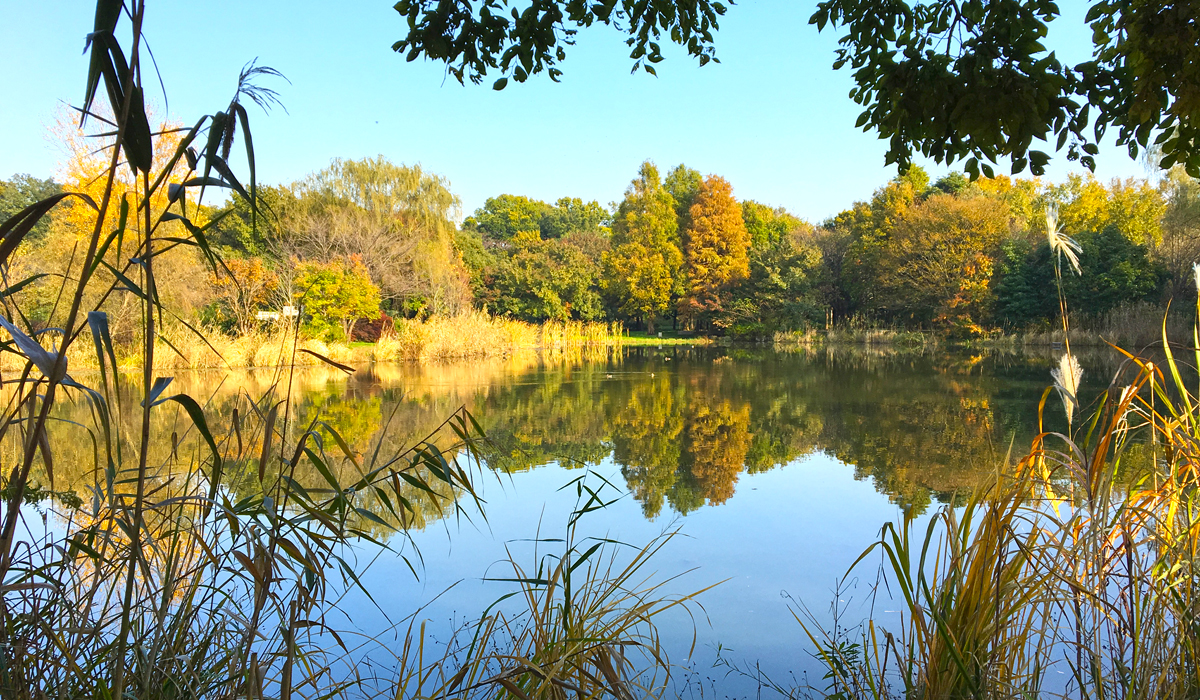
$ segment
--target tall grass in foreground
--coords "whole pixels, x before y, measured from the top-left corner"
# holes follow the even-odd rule
[[[1072,435],[1044,432],[1035,439],[1032,451],[959,512],[949,505],[936,515],[922,534],[911,518],[885,527],[876,548],[883,552],[883,578],[904,619],[890,628],[868,620],[856,632],[822,627],[813,613],[801,607],[796,612],[829,671],[826,696],[864,698],[1057,697],[1116,698],[1194,698],[1200,690],[1200,574],[1195,562],[1200,540],[1200,505],[1197,501],[1199,415],[1195,393],[1186,391],[1173,359],[1165,370],[1131,358],[1128,373],[1118,374],[1093,415]],[[1140,474],[1123,471],[1121,456],[1137,445],[1131,437],[1137,428],[1149,428],[1160,452],[1159,469]],[[875,594],[888,596],[882,585]]]
[[[247,105],[271,106],[276,95],[256,82],[279,74],[251,63],[242,71],[231,103],[187,128],[171,152],[155,154],[161,134],[152,133],[145,113],[144,0],[97,0],[94,31],[87,38],[91,58],[80,125],[99,122],[96,145],[110,158],[101,198],[68,192],[32,205],[0,224],[0,325],[11,339],[0,345],[4,389],[0,394],[0,499],[0,698],[19,700],[201,700],[326,698],[378,693],[357,670],[365,650],[382,646],[352,630],[333,630],[328,623],[346,591],[364,590],[353,549],[366,540],[388,548],[418,573],[407,530],[428,514],[476,517],[482,504],[474,489],[482,432],[466,410],[455,411],[429,433],[405,444],[391,443],[388,416],[368,444],[352,444],[323,416],[294,403],[295,366],[306,360],[349,371],[325,349],[305,344],[295,328],[273,335],[224,340],[189,326],[158,301],[155,266],[180,245],[199,248],[214,272],[224,264],[207,243],[207,228],[190,219],[209,187],[229,188],[256,207],[255,163]],[[550,614],[534,623],[548,633],[513,637],[514,654],[546,660],[533,672],[550,673],[554,657],[576,669],[555,676],[579,687],[628,699],[642,676],[624,660],[635,645],[657,649],[645,589],[627,590],[648,552],[621,571],[596,567],[602,547],[569,556],[551,587],[532,577],[523,584],[545,596]],[[94,215],[66,269],[41,271],[26,280],[10,280],[10,258],[39,220],[66,198],[76,198]],[[256,389],[237,393],[227,424],[217,425],[206,399],[171,391],[170,368],[232,362],[277,367]],[[35,331],[19,291],[46,275],[62,280],[50,330]],[[104,308],[115,299],[140,310],[140,329],[129,348],[114,343]],[[419,695],[426,678],[446,667],[410,666],[401,652],[389,697]],[[562,697],[555,683],[518,692],[511,673],[476,694]],[[59,489],[55,466],[67,452],[75,474],[86,470],[85,495]],[[542,333],[555,343],[600,337],[599,329],[567,326]],[[250,184],[243,187],[229,162],[238,139],[244,144]],[[88,409],[83,420],[66,421],[54,406],[69,400]],[[562,608],[571,620],[555,618],[559,600],[597,602],[600,607]],[[142,370],[136,387],[118,380],[118,369],[132,364]],[[447,658],[481,670],[491,657]],[[489,632],[482,650],[497,654],[499,634]],[[658,654],[649,665],[667,668]],[[129,194],[113,195],[123,181]]]
[[[856,629],[825,625],[803,605],[793,610],[827,669],[826,687],[781,690],[835,698],[1029,698],[1044,697],[1180,699],[1200,697],[1200,391],[1194,375],[1200,364],[1200,322],[1193,332],[1195,366],[1187,367],[1174,356],[1165,319],[1159,333],[1166,360],[1161,366],[1129,354],[1089,414],[1075,421],[1080,370],[1069,344],[1039,407],[1039,423],[1052,391],[1058,391],[1069,423],[1067,433],[1039,431],[1025,457],[1003,468],[990,488],[973,496],[961,512],[950,505],[937,512],[922,534],[911,517],[883,527],[880,538],[856,563],[878,548],[883,559],[872,603],[899,605],[900,624],[886,626],[869,619]],[[1079,272],[1070,242],[1049,222],[1051,245]],[[1122,462],[1136,450],[1152,450],[1151,468],[1137,473]],[[1063,334],[1070,334],[1063,303]]]
[[[503,574],[490,580],[515,585],[516,590],[500,598],[474,623],[463,628],[448,644],[446,652],[432,663],[425,662],[423,646],[407,646],[401,667],[410,669],[396,696],[442,698],[499,698],[563,700],[570,698],[660,698],[670,692],[671,667],[655,625],[655,617],[677,607],[694,616],[695,599],[702,591],[686,595],[667,595],[663,588],[684,574],[663,578],[648,570],[651,561],[679,531],[668,531],[639,548],[604,539],[580,537],[577,523],[590,512],[607,506],[606,493],[623,491],[597,476],[602,485],[594,490],[585,475],[570,482],[579,499],[565,529],[564,538],[534,539],[533,568],[526,568],[510,548]]]

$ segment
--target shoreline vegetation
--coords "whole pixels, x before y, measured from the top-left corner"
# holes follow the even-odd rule
[[[423,320],[397,319],[394,330],[384,331],[376,342],[326,341],[301,333],[297,341],[295,329],[280,325],[233,335],[209,328],[199,329],[204,335],[182,326],[164,328],[160,333],[155,368],[181,370],[222,369],[248,369],[325,365],[327,360],[352,367],[374,363],[445,362],[501,357],[527,352],[560,353],[578,351],[581,357],[615,348],[646,346],[768,345],[783,350],[832,346],[883,348],[897,351],[1058,349],[1067,343],[1077,348],[1114,346],[1137,349],[1162,347],[1164,309],[1146,302],[1121,308],[1088,327],[1070,329],[1069,340],[1062,329],[993,334],[967,340],[942,332],[880,327],[851,323],[820,330],[777,332],[769,341],[757,343],[669,330],[658,331],[656,335],[629,331],[619,322],[548,321],[540,324],[499,317],[476,311],[450,317],[436,316]],[[77,344],[67,353],[69,371],[98,370],[95,353]],[[124,371],[141,368],[137,339],[116,348],[116,367]],[[1182,313],[1165,315],[1168,337],[1184,337],[1187,322]],[[15,354],[1,354],[0,371],[21,370],[26,360]]]

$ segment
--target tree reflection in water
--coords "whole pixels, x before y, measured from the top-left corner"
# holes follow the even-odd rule
[[[555,462],[571,469],[612,459],[647,518],[657,518],[665,508],[685,514],[705,506],[719,506],[735,496],[739,475],[779,468],[817,451],[836,457],[900,505],[918,510],[971,489],[1002,463],[1011,444],[1015,454],[1026,450],[1037,424],[1037,404],[1048,381],[1052,357],[915,355],[829,350],[793,353],[711,348],[641,349],[593,354],[527,355],[464,364],[373,366],[349,378],[337,372],[311,369],[300,372],[292,384],[300,403],[293,430],[319,419],[338,432],[358,455],[389,454],[425,438],[460,404],[471,410],[491,439],[490,468],[509,475]],[[231,426],[235,409],[246,415],[249,396],[275,380],[272,372],[180,373],[176,380],[201,396],[208,388],[210,424]],[[79,428],[63,421],[50,430],[57,450],[56,480],[83,495],[92,481],[90,441],[79,438]],[[440,516],[439,500],[454,494],[410,494],[422,517],[400,526],[419,527]],[[151,445],[163,445],[161,483],[189,457],[169,454],[171,439],[152,440]],[[155,430],[167,437],[185,422],[168,410],[155,413]],[[1094,365],[1084,377],[1093,383],[1082,392],[1085,404],[1112,370]],[[88,425],[85,405],[64,408],[64,418]],[[260,488],[258,478],[234,480],[233,491]],[[298,481],[314,489],[324,483],[318,474],[300,474]],[[252,473],[257,464],[231,466]],[[1059,413],[1047,412],[1053,430]],[[359,506],[382,513],[365,501]],[[130,426],[137,416],[121,417]],[[348,459],[339,468],[354,468]]]

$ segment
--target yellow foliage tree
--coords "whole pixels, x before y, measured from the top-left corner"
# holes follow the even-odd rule
[[[654,318],[668,310],[683,256],[678,245],[678,229],[673,197],[664,189],[656,166],[648,161],[642,164],[639,174],[627,190],[613,223],[612,248],[603,256],[606,272],[601,285],[616,301],[622,313],[646,322],[648,331],[653,332]]]
[[[889,246],[885,249],[878,282],[887,307],[894,313],[908,315],[911,320],[971,334],[978,332],[978,322],[990,301],[989,284],[993,271],[993,254],[1009,232],[1010,211],[1004,202],[984,197],[961,198],[950,195],[935,195],[910,210],[894,229]]]
[[[1107,187],[1090,175],[1085,178],[1078,175],[1070,175],[1066,184],[1052,189],[1052,195],[1060,201],[1059,224],[1063,231],[1072,236],[1103,231],[1108,225],[1114,225],[1132,242],[1145,245],[1152,245],[1162,242],[1162,218],[1168,208],[1163,193],[1142,179],[1115,180]]]
[[[45,274],[49,275],[22,293],[30,296],[22,301],[40,304],[50,312],[64,276],[75,274],[77,248],[94,230],[96,212],[77,198],[69,198],[54,209],[48,234],[43,238],[24,245],[10,274]],[[81,131],[70,113],[62,111],[50,129],[50,135],[64,153],[55,177],[66,191],[88,194],[95,202],[102,199],[112,149],[105,148],[112,138],[90,138]],[[155,257],[155,276],[158,293],[165,307],[182,316],[191,315],[209,298],[208,276],[202,255],[192,246],[177,246],[172,254]],[[113,201],[118,204],[109,208],[103,226],[106,233],[120,226],[121,201],[129,201],[124,234],[108,250],[104,260],[119,270],[124,269],[144,237],[144,218],[134,211],[140,198],[140,184],[127,167],[121,167],[113,185]],[[115,338],[126,336],[137,326],[138,300],[133,293],[120,293],[101,300],[96,294],[86,300],[85,309],[98,304],[107,312]],[[178,123],[161,122],[154,138],[153,172],[166,169],[181,140]],[[178,222],[165,222],[156,229],[155,236],[185,238],[187,234]],[[167,207],[167,188],[162,186],[151,199],[151,209],[156,213]],[[140,280],[140,269],[135,266],[126,272],[135,281]],[[39,319],[47,325],[58,325],[58,318]],[[102,276],[111,274],[102,268],[96,273]],[[185,164],[175,166],[178,171],[187,168]]]

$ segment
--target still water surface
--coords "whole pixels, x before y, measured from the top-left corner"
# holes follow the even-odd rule
[[[758,667],[783,684],[821,678],[803,632],[788,609],[802,602],[825,620],[836,582],[888,521],[899,519],[903,508],[927,515],[986,480],[1009,451],[1024,454],[1037,427],[1037,410],[1057,356],[874,353],[863,351],[777,352],[750,348],[638,348],[592,356],[529,356],[432,366],[376,366],[346,377],[335,372],[306,372],[295,382],[297,426],[319,414],[364,455],[382,441],[384,453],[423,438],[460,404],[468,407],[492,443],[478,483],[487,513],[440,519],[430,508],[408,542],[392,537],[397,553],[364,546],[358,559],[371,563],[364,578],[379,606],[353,595],[342,602],[346,624],[374,637],[422,605],[435,641],[512,589],[510,585],[484,579],[511,575],[500,563],[507,552],[533,566],[533,537],[561,537],[577,493],[562,486],[583,475],[596,488],[606,479],[618,500],[582,520],[581,533],[641,545],[669,528],[681,531],[652,563],[663,578],[689,572],[669,584],[668,591],[683,594],[723,581],[701,597],[695,620],[677,614],[661,621],[672,660],[683,662],[695,634],[694,681],[725,695],[752,695],[755,683],[712,664],[718,655],[735,664]],[[241,397],[258,395],[276,379],[268,373],[180,375],[178,385],[206,404],[211,421],[219,424]],[[842,593],[851,625],[859,620],[878,560],[870,559]],[[1116,370],[1111,357],[1085,358],[1084,406]],[[1058,398],[1047,402],[1047,427],[1065,428]],[[898,617],[884,600],[874,610],[883,624]]]
[[[487,520],[440,522],[413,536],[425,563],[419,583],[400,560],[386,553],[372,564],[367,581],[383,594],[380,605],[391,618],[402,617],[453,585],[424,612],[442,632],[478,613],[511,588],[483,578],[511,575],[501,561],[507,550],[532,567],[534,537],[560,537],[575,501],[575,490],[561,487],[588,470],[614,484],[623,496],[607,508],[586,517],[584,531],[638,545],[671,527],[681,531],[653,564],[664,577],[690,571],[668,588],[681,594],[724,582],[702,596],[695,621],[678,614],[661,622],[674,660],[682,661],[696,636],[692,680],[725,695],[754,695],[755,683],[714,663],[718,656],[746,668],[757,666],[781,683],[820,682],[821,671],[808,653],[810,646],[788,608],[803,602],[826,621],[838,579],[877,535],[881,525],[909,508],[926,515],[987,479],[1009,450],[1027,451],[1054,357],[947,354],[893,355],[860,352],[781,353],[755,350],[666,348],[633,350],[601,359],[411,367],[380,375],[366,387],[348,382],[345,397],[361,406],[378,397],[382,415],[393,402],[435,414],[461,402],[475,414],[496,448],[488,468],[502,478],[483,478]],[[841,594],[851,625],[860,619],[878,559],[872,558]],[[348,606],[354,623],[372,635],[387,625],[376,608],[362,601]],[[1086,362],[1084,402],[1097,392],[1114,370],[1098,357]],[[1065,427],[1057,397],[1047,403],[1047,427]],[[886,600],[874,608],[877,621],[899,621]]]

